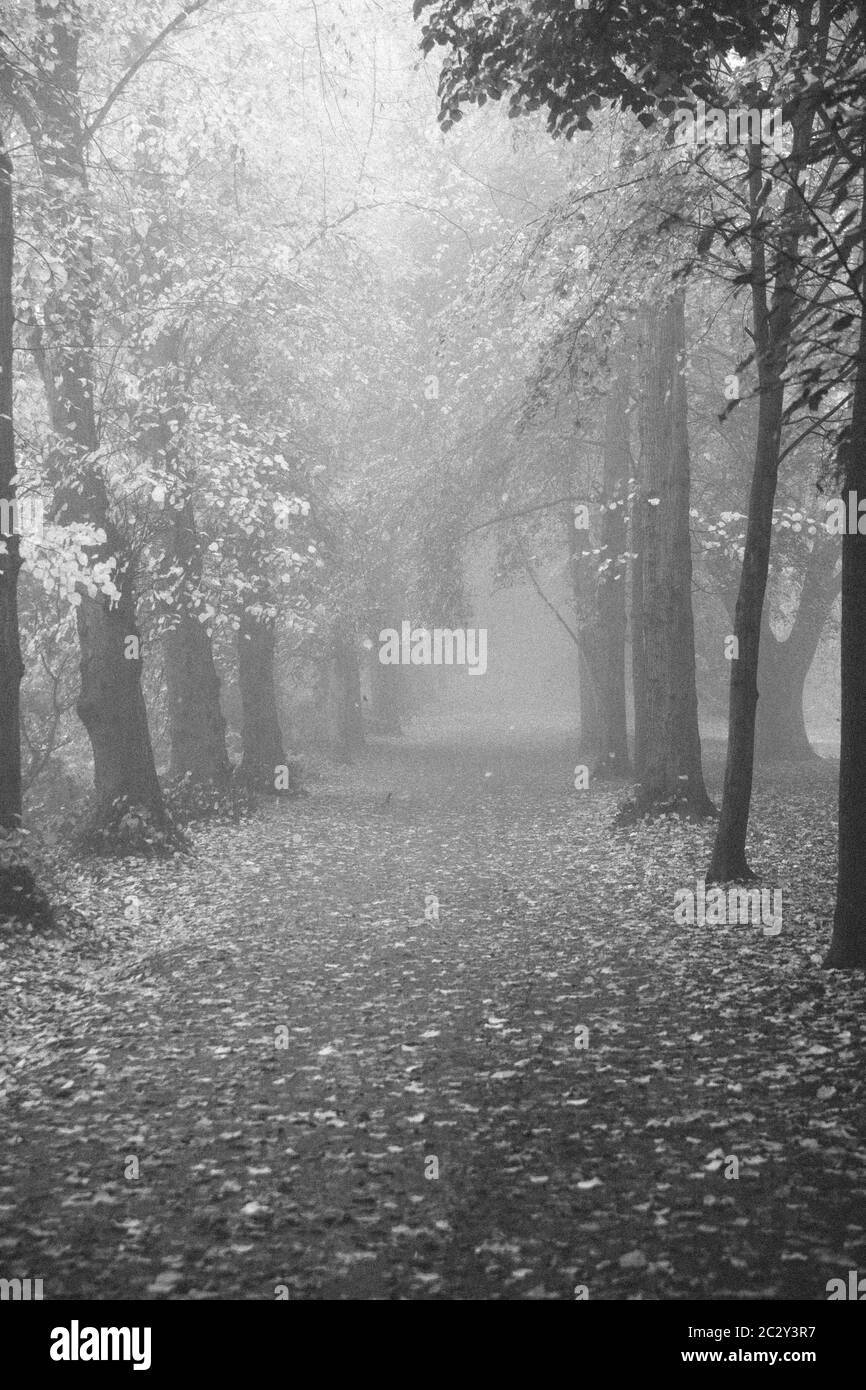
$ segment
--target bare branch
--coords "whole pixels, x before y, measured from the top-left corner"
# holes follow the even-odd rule
[[[191,16],[209,4],[211,0],[191,0],[181,12],[168,22],[134,61],[115,85],[96,114],[86,127],[83,133],[85,141],[89,141],[102,125],[116,102],[140,70],[169,36],[183,26]]]
[[[581,644],[580,639],[543,590],[520,540],[517,544],[526,574],[542,601],[579,648]]]

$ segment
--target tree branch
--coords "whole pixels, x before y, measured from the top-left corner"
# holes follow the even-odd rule
[[[517,544],[526,573],[537,593],[543,602],[566,631],[579,649],[581,645],[580,639],[563,617],[556,607],[543,591],[530,562],[519,539]]]
[[[83,133],[84,142],[89,141],[103,124],[113,106],[140,70],[171,33],[182,27],[191,16],[205,7],[211,0],[191,0],[181,12],[168,22],[134,61],[115,85],[92,120],[88,123]]]

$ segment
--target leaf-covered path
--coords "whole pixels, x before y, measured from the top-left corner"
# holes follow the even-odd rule
[[[69,888],[97,930],[35,945],[3,937],[4,1138],[0,1174],[0,1275],[44,1279],[45,1298],[273,1299],[283,1285],[291,1298],[574,1298],[577,1285],[596,1298],[825,1298],[826,1280],[866,1266],[862,976],[820,972],[834,868],[832,766],[819,764],[757,793],[753,859],[784,892],[783,934],[767,938],[757,927],[684,927],[673,924],[673,894],[705,868],[710,830],[666,822],[622,832],[609,828],[620,791],[573,789],[574,744],[555,729],[530,741],[525,732],[380,745],[359,767],[334,774],[306,800],[270,806],[251,822],[198,831],[193,856],[165,864],[69,870]],[[439,898],[439,921],[424,917],[429,894]]]

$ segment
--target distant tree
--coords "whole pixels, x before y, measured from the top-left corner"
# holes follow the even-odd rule
[[[826,623],[840,590],[841,578],[838,572],[838,551],[833,539],[821,528],[808,555],[797,599],[796,611],[787,636],[780,638],[776,636],[765,613],[759,672],[760,696],[757,729],[757,756],[760,761],[786,760],[807,761],[817,757],[806,732],[803,702],[805,682],[815,657]]]

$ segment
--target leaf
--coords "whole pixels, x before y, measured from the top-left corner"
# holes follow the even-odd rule
[[[646,1255],[637,1248],[620,1257],[619,1262],[620,1266],[624,1269],[640,1269],[646,1267],[648,1262]]]
[[[147,1293],[162,1294],[171,1293],[176,1286],[182,1281],[182,1275],[176,1270],[168,1269],[161,1272],[147,1287]]]

